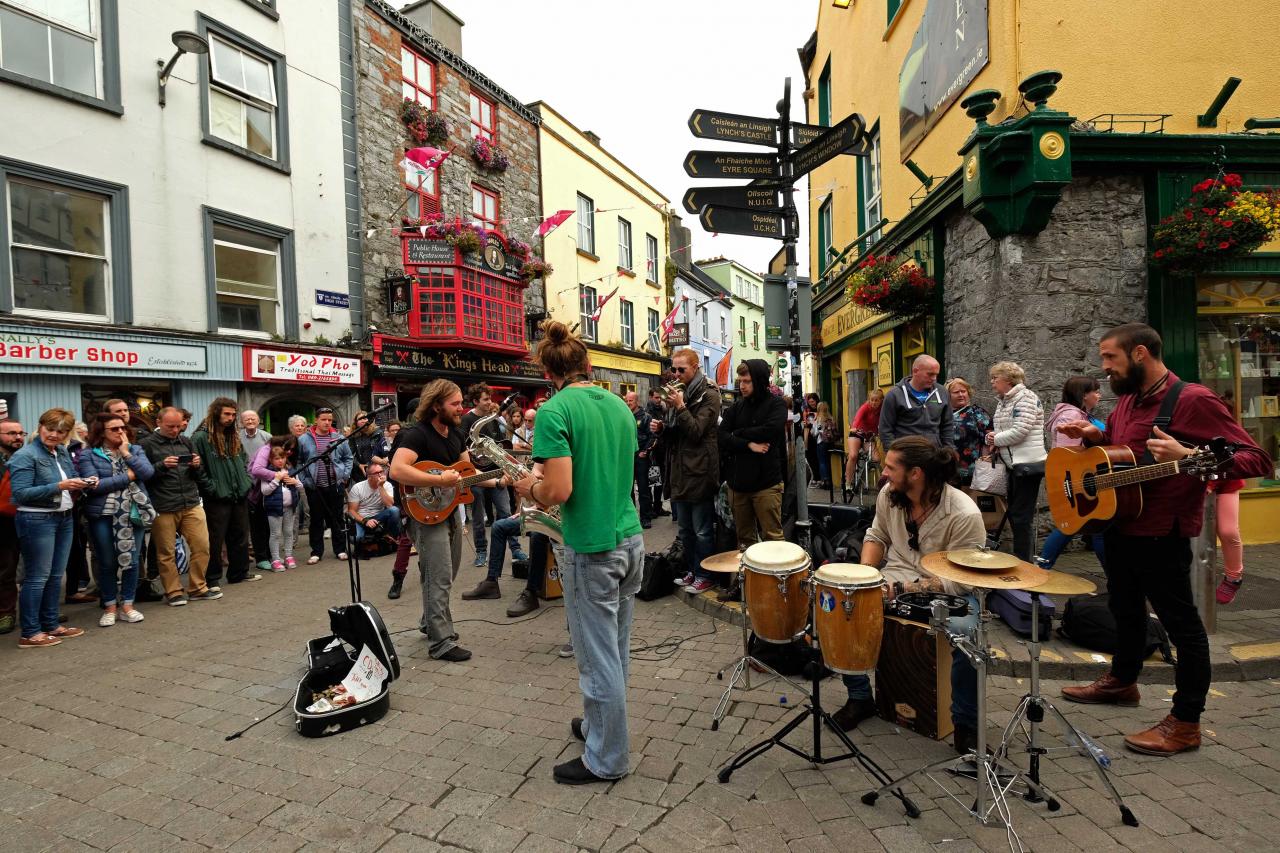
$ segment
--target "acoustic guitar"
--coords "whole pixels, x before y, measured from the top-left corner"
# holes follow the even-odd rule
[[[499,480],[504,474],[499,470],[478,472],[472,462],[462,461],[449,465],[428,461],[419,461],[412,466],[426,473],[437,475],[451,469],[458,472],[462,478],[451,486],[400,486],[406,511],[419,523],[433,525],[445,520],[453,513],[460,504],[470,504],[475,500],[470,490],[473,485]]]
[[[1214,478],[1231,461],[1235,447],[1216,437],[1211,444],[1180,460],[1139,466],[1132,450],[1126,446],[1100,446],[1088,448],[1055,448],[1049,451],[1045,464],[1045,482],[1051,515],[1058,529],[1065,534],[1098,534],[1115,522],[1136,519],[1143,510],[1141,483],[1182,474],[1208,479]]]

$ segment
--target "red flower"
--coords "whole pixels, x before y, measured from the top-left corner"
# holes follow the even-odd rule
[[[1242,186],[1243,184],[1242,178],[1238,174],[1232,173],[1233,174],[1228,174],[1223,177],[1223,182],[1227,187],[1237,188]]]
[[[1193,193],[1203,192],[1211,188],[1214,184],[1213,179],[1207,179],[1193,186]]]
[[[1198,249],[1202,249],[1205,247],[1206,243],[1202,240],[1197,242],[1197,247]],[[1157,255],[1159,254],[1157,251]]]
[[[1231,201],[1227,201],[1224,206],[1227,208],[1232,208],[1235,206],[1235,202],[1233,200]]]
[[[1187,221],[1192,221],[1195,215],[1189,210],[1184,211],[1184,216]]]
[[[1215,208],[1203,207],[1200,210],[1204,213],[1210,216],[1216,215],[1217,211]]]
[[[1207,230],[1204,230],[1200,231],[1199,236],[1202,238],[1208,237],[1208,232]]]
[[[1231,228],[1235,222],[1232,220],[1225,220],[1220,223],[1226,228]]]
[[[1230,242],[1224,241],[1218,244],[1218,250],[1224,250],[1230,248]]]

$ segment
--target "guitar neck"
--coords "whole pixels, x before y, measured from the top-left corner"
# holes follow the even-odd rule
[[[455,485],[456,488],[467,488],[482,482],[500,479],[503,476],[501,471],[489,471],[485,472],[480,472],[460,479]]]
[[[1181,473],[1179,460],[1148,465],[1103,475],[1096,478],[1095,484],[1098,489],[1114,489],[1172,476]]]

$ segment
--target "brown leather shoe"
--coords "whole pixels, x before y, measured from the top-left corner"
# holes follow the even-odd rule
[[[1136,683],[1124,684],[1108,673],[1088,686],[1072,686],[1062,688],[1061,693],[1064,698],[1070,701],[1087,704],[1112,704],[1125,707],[1137,707],[1140,703],[1140,693]]]
[[[497,581],[486,579],[479,582],[475,588],[469,592],[463,593],[462,600],[497,599],[501,598],[500,588]]]
[[[1201,744],[1200,724],[1180,721],[1170,714],[1154,727],[1147,730],[1124,738],[1124,742],[1130,750],[1149,755],[1170,756],[1186,751],[1198,749]]]

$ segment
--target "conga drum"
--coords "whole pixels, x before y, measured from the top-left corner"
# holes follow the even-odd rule
[[[752,629],[761,640],[779,644],[790,643],[806,626],[809,601],[805,585],[811,561],[807,553],[796,544],[784,541],[767,541],[751,545],[743,554],[744,596]]]
[[[834,671],[847,674],[859,674],[875,669],[878,658],[883,632],[882,574],[874,567],[858,564],[833,563],[822,566],[814,572],[813,589],[815,600],[814,621],[825,664]]]

